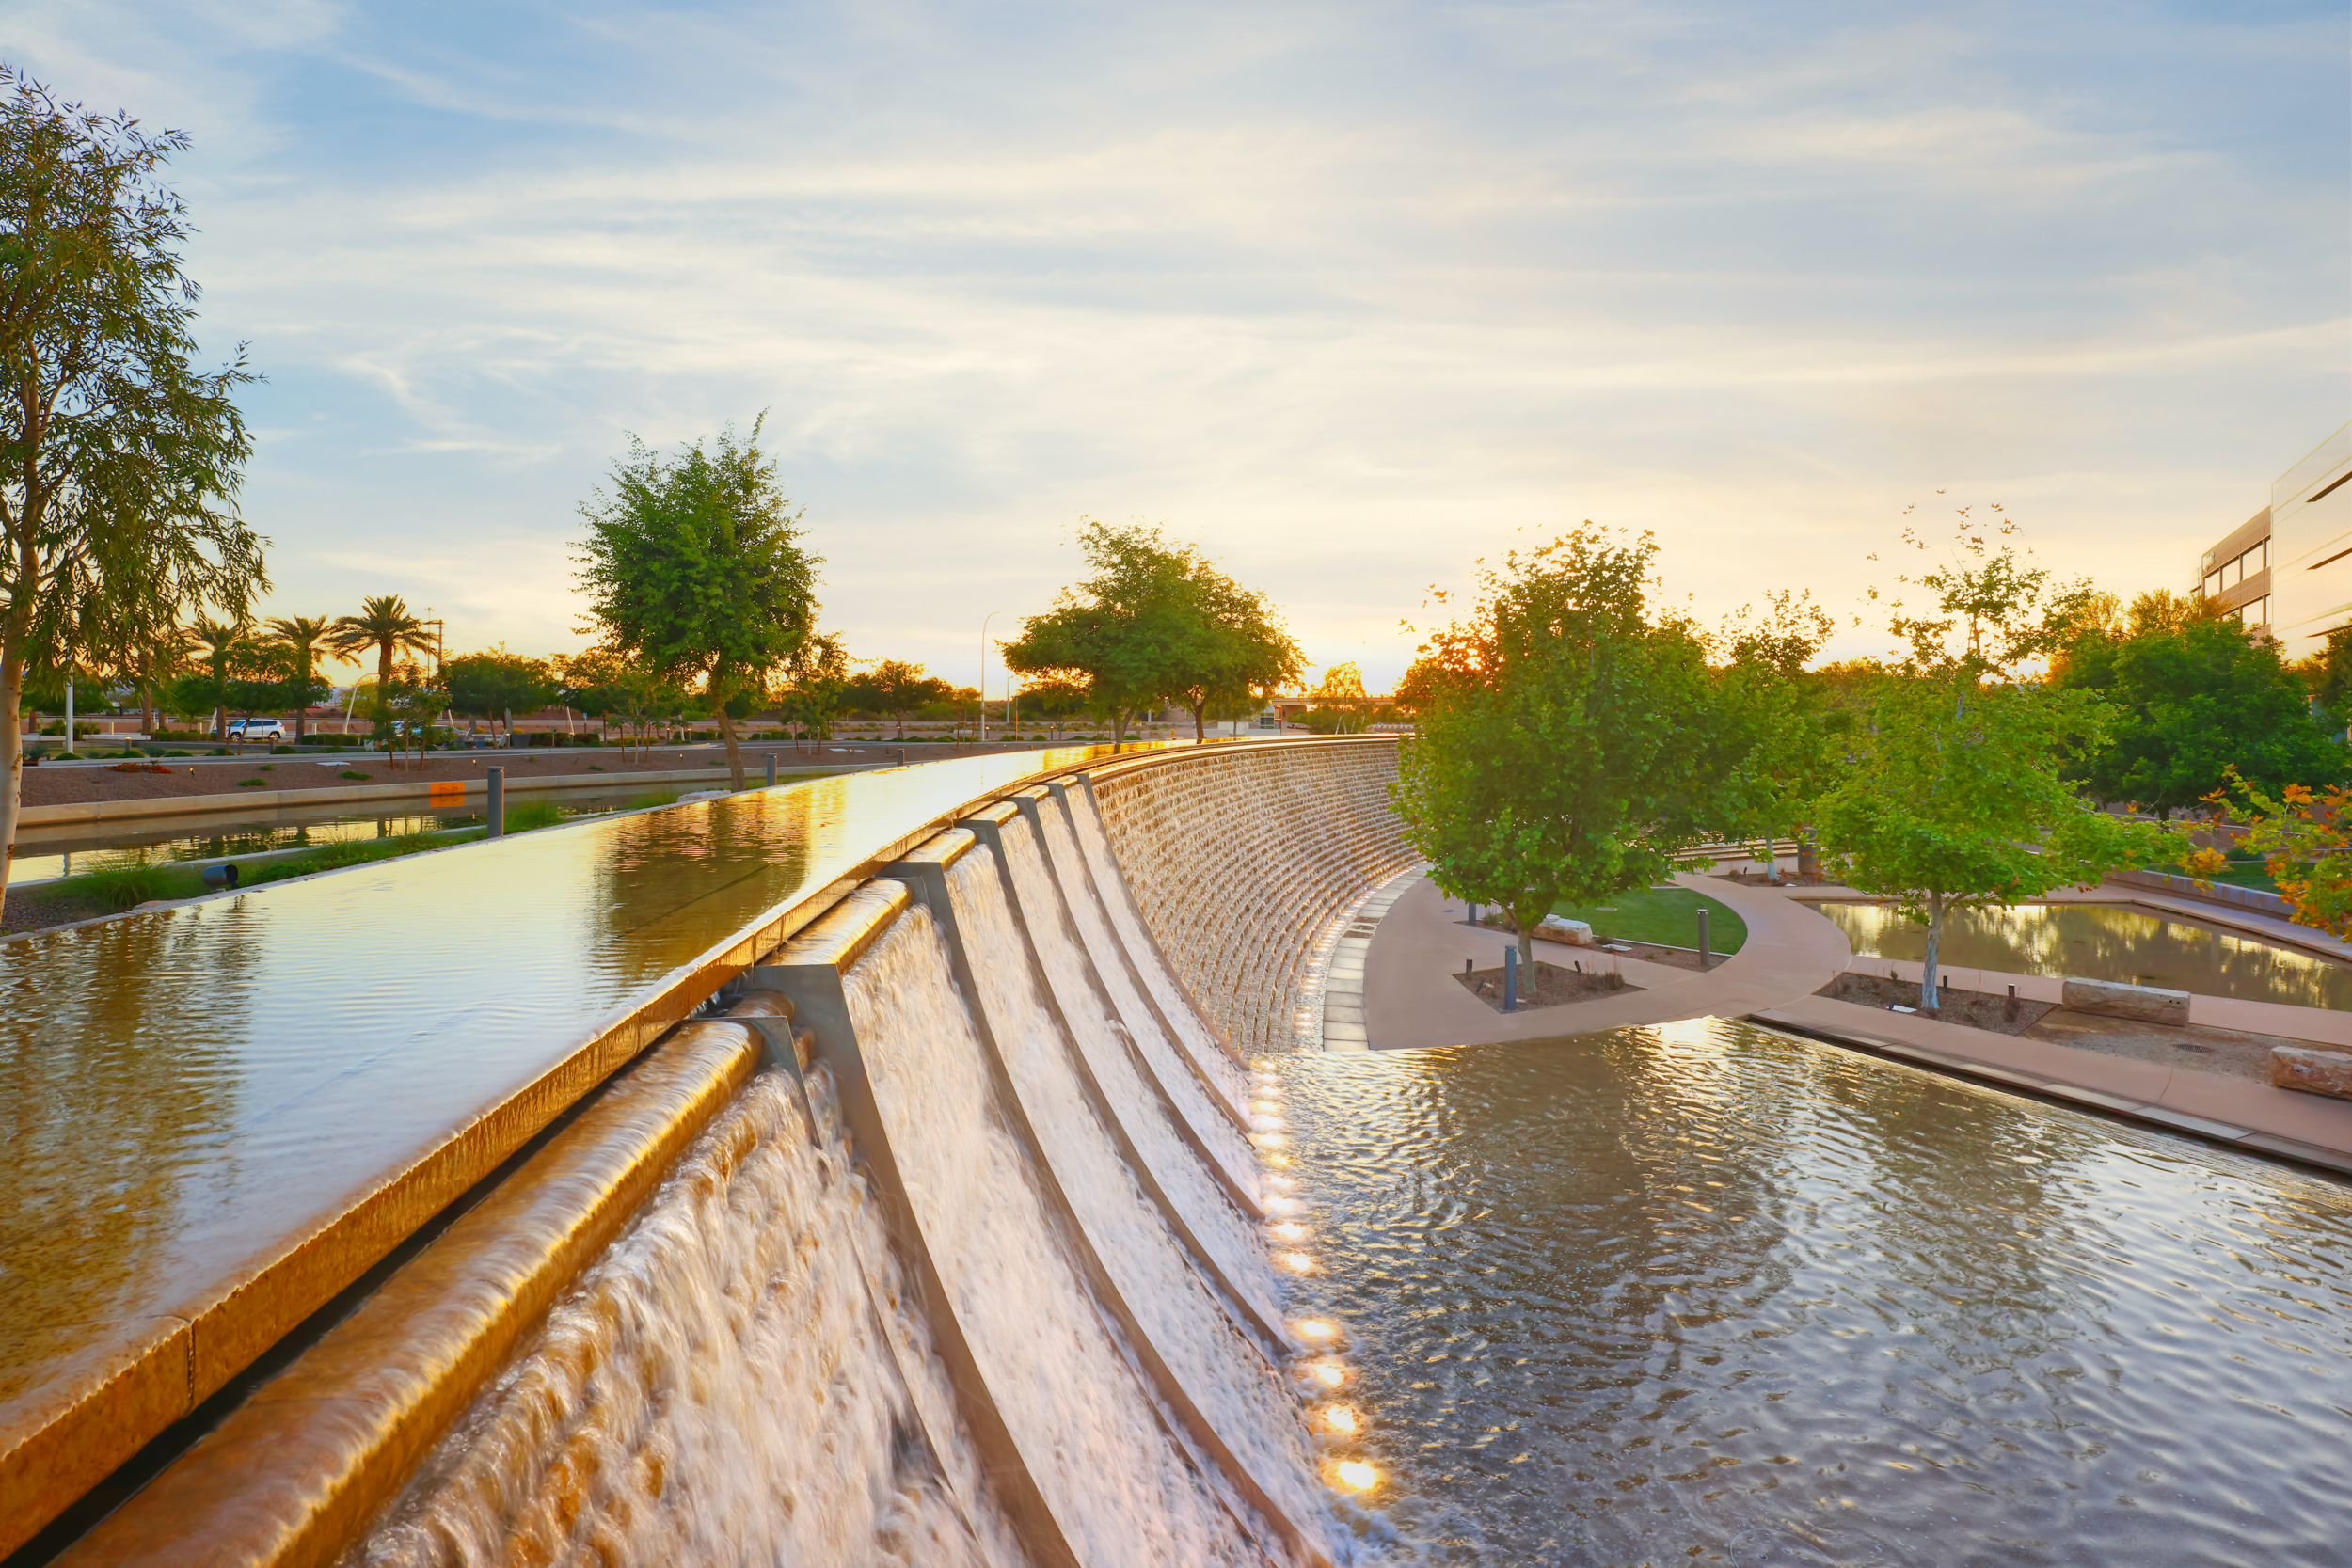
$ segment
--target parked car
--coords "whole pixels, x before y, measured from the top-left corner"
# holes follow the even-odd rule
[[[228,727],[228,738],[238,741],[281,743],[285,741],[287,735],[283,721],[272,718],[232,720]]]

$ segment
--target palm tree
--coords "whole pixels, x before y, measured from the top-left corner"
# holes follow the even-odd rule
[[[412,615],[400,595],[364,597],[360,615],[338,617],[327,630],[323,645],[339,658],[357,663],[355,656],[373,647],[378,656],[378,703],[388,701],[395,655],[403,649],[425,654],[436,650],[435,639],[426,631],[424,623]]]
[[[226,690],[230,665],[243,650],[250,633],[250,624],[241,619],[231,622],[217,622],[199,615],[186,631],[186,642],[212,673],[214,685],[215,738],[226,743],[225,718]]]
[[[294,666],[294,681],[304,688],[303,702],[296,708],[296,745],[307,740],[308,685],[317,674],[318,660],[334,626],[326,617],[279,617],[266,621],[266,643],[284,652]]]

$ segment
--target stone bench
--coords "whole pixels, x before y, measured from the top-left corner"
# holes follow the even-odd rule
[[[2070,1010],[2157,1023],[2185,1025],[2189,1021],[2189,993],[2182,990],[2070,977],[2062,982],[2062,1005]]]
[[[2272,1048],[2270,1074],[2273,1086],[2352,1100],[2352,1053],[2328,1050],[2281,1046]]]

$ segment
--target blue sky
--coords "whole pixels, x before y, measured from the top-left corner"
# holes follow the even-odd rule
[[[825,618],[862,657],[911,657],[968,683],[987,611],[998,635],[1073,576],[1078,517],[1163,522],[1277,597],[1316,664],[1359,658],[1375,684],[1403,669],[1427,585],[1464,582],[1472,560],[1584,519],[1658,532],[1668,590],[1711,620],[1769,588],[1809,587],[1842,614],[1878,575],[1904,507],[2001,501],[2049,562],[2123,591],[2189,584],[2198,551],[2266,502],[2268,481],[2351,416],[2345,6],[1402,5],[651,6],[2,3],[0,54],[68,96],[192,135],[177,175],[202,231],[190,251],[214,353],[246,341],[260,371],[246,511],[272,540],[273,612],[334,613],[387,591],[447,616],[453,646],[580,647],[567,544],[628,431],[671,444],[759,413],[824,567]]]

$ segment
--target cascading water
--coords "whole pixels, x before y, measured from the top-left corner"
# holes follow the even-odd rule
[[[1088,978],[1086,962],[1054,890],[1025,816],[1005,823],[1000,835],[1011,884],[1073,1042],[1139,1153],[1199,1243],[1212,1254],[1221,1273],[1270,1317],[1279,1294],[1258,1237],[1184,1138],[1174,1110],[1154,1091],[1124,1040],[1123,1030]]]
[[[1044,826],[1044,850],[1087,951],[1114,1009],[1170,1099],[1231,1171],[1256,1177],[1256,1157],[1228,1113],[1243,1109],[1241,1096],[1229,1096],[1225,1106],[1213,1105],[1214,1092],[1182,1046],[1168,1037],[1129,972],[1101,902],[1087,885],[1087,874],[1068,816],[1048,799],[1037,817]]]
[[[953,984],[945,945],[928,911],[916,906],[895,922],[844,979],[850,1016],[915,1221],[997,1407],[1070,1544],[1089,1567],[1264,1563],[1267,1529],[1236,1504],[1175,1431],[1092,1296],[1015,1139],[1000,1115],[975,1025]]]
[[[630,1227],[561,1299],[534,1341],[446,1435],[342,1568],[454,1564],[945,1564],[1014,1568],[1027,1560],[985,1489],[919,1313],[905,1303],[884,1222],[850,1163],[821,1072],[809,1080],[818,1139],[813,1147],[788,1079],[762,1071],[694,1144]]]
[[[1241,1068],[1213,1036],[1169,969],[1156,942],[1151,939],[1113,855],[1090,791],[1072,787],[1064,796],[1086,863],[1114,929],[1134,960],[1135,967],[1184,1048],[1237,1107],[1247,1102],[1247,1086]]]
[[[973,967],[978,1003],[1032,1130],[1112,1282],[1196,1406],[1280,1510],[1305,1529],[1319,1528],[1326,1508],[1295,1402],[1279,1370],[1241,1328],[1181,1245],[1090,1101],[1069,1046],[1026,960],[993,854],[966,854],[947,874],[951,901],[967,950],[981,956]]]

